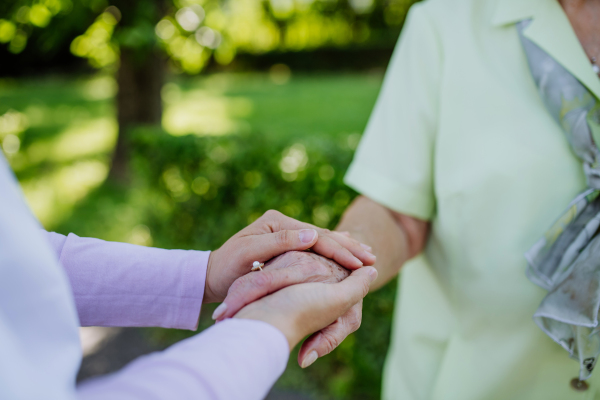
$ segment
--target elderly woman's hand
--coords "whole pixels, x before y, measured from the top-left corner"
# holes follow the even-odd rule
[[[223,303],[225,311],[218,315],[218,321],[232,316],[245,306],[261,298],[288,286],[309,282],[336,283],[346,279],[350,272],[335,262],[313,253],[293,251],[276,257],[265,266],[263,271],[248,274],[236,280],[231,286],[228,294]],[[362,316],[362,300],[352,307],[331,324],[316,333],[303,343],[298,359],[299,364],[303,367],[310,365],[316,358],[327,354],[332,351],[351,333],[359,328]]]
[[[330,284],[319,282],[299,284],[278,291],[242,308],[234,317],[259,320],[269,323],[279,329],[287,339],[291,350],[304,337],[319,330],[332,326],[353,308],[360,304],[368,292],[370,283],[377,277],[377,270],[372,267],[366,267],[355,271],[347,278],[338,283]],[[309,353],[302,366],[306,367],[317,359],[318,354]]]
[[[250,272],[254,261],[265,262],[288,251],[309,249],[326,257],[334,260],[346,268],[353,270],[366,265],[372,265],[375,261],[375,257],[368,251],[368,247],[345,235],[318,228],[312,225],[295,220],[273,210],[267,212],[255,222],[233,236],[219,249],[212,252],[209,258],[206,279],[204,299],[205,303],[222,301],[225,297],[231,284],[239,277]]]

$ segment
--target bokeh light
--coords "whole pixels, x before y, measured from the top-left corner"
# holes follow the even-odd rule
[[[118,21],[114,13],[107,10],[100,15],[84,34],[79,36],[74,39],[71,45],[71,52],[77,56],[87,58],[92,66],[99,68],[107,67],[116,63],[118,59],[119,50],[116,44],[112,40],[113,32]]]
[[[371,71],[352,69],[368,54],[391,50],[411,0],[172,0],[163,9],[143,6],[158,3],[139,0],[119,3],[119,9],[106,0],[17,0],[7,13],[0,16],[0,42],[3,49],[22,54],[12,60],[36,59],[70,51],[101,72],[91,77],[89,68],[67,77],[0,79],[0,147],[21,183],[29,204],[46,228],[138,244],[170,248],[216,248],[235,231],[258,218],[268,207],[322,227],[333,228],[356,193],[344,186],[342,180],[380,86],[382,63]],[[377,398],[378,382],[389,325],[370,323],[368,335],[352,334],[337,351],[319,362],[314,376],[292,364],[280,382],[283,386],[335,398]],[[160,106],[159,87],[163,106],[154,111],[154,126],[138,122],[118,127],[123,78],[118,69],[144,59],[164,64],[160,77],[143,88],[156,87],[153,97]],[[117,184],[110,165],[119,134],[127,139],[129,181]],[[329,56],[341,69],[337,54],[345,55],[344,72],[323,73],[320,69]],[[376,297],[370,309],[385,308],[389,317],[393,298]],[[174,341],[174,332],[160,333],[166,342]],[[367,352],[364,346],[379,346],[375,352]],[[378,313],[365,312],[366,319]]]
[[[199,4],[195,4],[189,7],[184,7],[180,9],[176,12],[175,17],[180,26],[185,30],[189,32],[195,31],[197,29],[204,19],[205,15],[204,9]]]

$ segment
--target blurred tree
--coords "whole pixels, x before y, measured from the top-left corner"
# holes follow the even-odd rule
[[[158,47],[154,27],[173,5],[169,0],[112,0],[110,4],[83,35],[78,36],[71,44],[71,51],[78,56],[87,57],[95,67],[117,67],[116,80],[119,89],[116,98],[116,105],[119,133],[113,157],[110,173],[111,178],[122,183],[128,181],[129,140],[129,132],[140,125],[160,125],[162,116],[161,90],[165,79],[165,58]]]
[[[110,174],[113,179],[123,182],[128,179],[128,132],[138,125],[160,125],[162,112],[161,89],[164,83],[166,67],[169,63],[174,71],[196,74],[212,59],[223,65],[229,64],[238,52],[260,54],[272,51],[295,51],[327,47],[366,46],[393,46],[408,9],[417,0],[4,0],[0,5],[0,43],[5,43],[11,53],[18,54],[24,50],[29,40],[39,35],[34,45],[49,51],[69,43],[71,54],[86,58],[93,67],[107,69],[116,74],[119,89],[116,99],[119,134]]]

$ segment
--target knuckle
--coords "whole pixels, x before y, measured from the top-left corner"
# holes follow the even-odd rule
[[[325,354],[329,353],[339,346],[341,342],[341,340],[339,339],[334,335],[330,333],[325,333],[324,332],[323,337],[325,344]]]
[[[282,215],[279,211],[272,209],[268,210],[262,215],[265,217],[269,219],[277,219]]]
[[[288,251],[284,253],[277,256],[268,262],[266,266],[272,269],[273,271],[292,267],[297,267],[301,265],[298,261],[296,254],[298,252],[292,251]]]
[[[363,250],[361,244],[361,242],[353,238],[349,237],[348,240],[350,240],[352,245],[358,249],[359,250]]]
[[[329,280],[334,283],[340,282],[349,276],[349,271],[335,263],[329,263],[327,267],[328,271],[327,275],[328,275]]]
[[[237,293],[241,291],[241,290],[244,285],[245,281],[244,277],[240,278],[239,278],[232,283],[228,290],[228,296],[237,294]]]
[[[293,236],[291,231],[286,230],[282,230],[277,233],[276,238],[277,244],[281,247],[288,247],[294,244]]]
[[[304,274],[308,277],[313,281],[326,282],[336,282],[332,277],[332,271],[327,264],[322,262],[319,258],[315,259],[311,257],[306,259],[302,264]]]
[[[263,288],[270,287],[273,281],[273,275],[265,271],[253,274],[253,278],[250,282],[253,287],[258,288]]]
[[[325,275],[325,269],[321,263],[315,262],[310,262],[310,259],[309,262],[303,263],[303,268],[306,274],[310,276],[314,276]]]
[[[319,256],[310,252],[299,251],[295,252],[299,261],[305,263],[310,263],[319,258]]]
[[[300,266],[304,268],[309,268],[315,264],[314,254],[300,251],[293,251],[289,252],[291,260],[295,265]]]

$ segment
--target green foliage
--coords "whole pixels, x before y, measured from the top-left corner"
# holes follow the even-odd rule
[[[292,217],[315,222],[322,226],[330,226],[335,223],[354,195],[342,182],[344,172],[351,159],[352,153],[345,138],[336,142],[327,137],[316,137],[304,139],[292,138],[282,138],[278,141],[265,139],[262,135],[240,135],[234,138],[198,138],[190,136],[175,139],[170,136],[149,132],[138,136],[135,141],[134,162],[138,170],[146,171],[147,185],[158,184],[156,203],[149,207],[168,210],[168,212],[153,213],[149,221],[149,229],[154,232],[166,232],[165,236],[156,239],[168,246],[176,245],[194,248],[201,243],[214,248],[224,242],[231,234],[257,218],[268,209],[279,209]]]
[[[352,134],[340,135],[337,140],[327,136],[269,138],[255,133],[223,137],[172,136],[152,130],[138,130],[132,137],[134,182],[125,195],[120,188],[104,187],[92,196],[89,205],[95,209],[79,210],[95,214],[96,221],[85,221],[87,228],[110,230],[105,226],[140,218],[145,224],[135,228],[132,235],[140,235],[142,242],[150,237],[154,245],[169,248],[216,249],[232,235],[269,209],[276,209],[294,218],[315,223],[323,227],[334,228],[344,210],[356,193],[344,185],[342,180],[358,138]],[[336,350],[305,371],[297,366],[297,350],[291,355],[287,370],[277,384],[279,388],[307,393],[316,398],[355,399],[379,399],[381,374],[388,342],[395,287],[392,283],[365,299],[362,328],[351,336]],[[193,335],[187,331],[153,329],[148,331],[148,337],[164,346]],[[210,327],[213,305],[203,309],[200,330]],[[76,213],[69,223],[62,226],[63,231],[73,223],[80,228],[84,221],[78,219]],[[131,204],[124,208],[118,204]]]
[[[10,52],[15,53],[19,53],[25,48],[28,39],[34,29],[39,28],[45,28],[55,16],[62,14],[67,14],[71,12],[73,7],[71,0],[18,0],[16,1],[8,1],[0,3],[0,43],[6,43]]]
[[[229,64],[238,52],[257,54],[273,51],[294,51],[330,47],[343,47],[351,45],[383,47],[393,46],[408,9],[416,0],[191,0],[18,0],[0,5],[0,43],[7,43],[10,52],[21,53],[35,30],[45,28],[54,31],[69,33],[44,42],[45,47],[59,47],[69,44],[73,54],[88,59],[93,67],[100,68],[118,65],[119,47],[127,47],[143,54],[158,48],[164,51],[176,69],[192,74],[199,73],[212,57],[220,64]],[[72,30],[63,28],[74,26],[81,30],[74,36]],[[89,21],[82,31],[81,21]]]
[[[232,137],[202,138],[190,136],[177,138],[141,130],[133,139],[135,171],[142,180],[141,186],[154,189],[146,191],[147,225],[155,240],[167,247],[204,248],[216,248],[230,236],[258,217],[267,209],[276,209],[292,217],[312,222],[324,227],[334,228],[344,210],[356,193],[342,184],[343,175],[351,159],[356,138],[351,135],[344,135],[335,140],[325,136],[304,139],[285,137],[267,140],[261,135],[251,134]],[[287,371],[277,386],[332,398],[363,399],[378,398],[383,361],[389,337],[390,319],[393,306],[394,286],[389,286],[365,300],[363,328],[351,336],[335,351],[305,371],[297,367],[296,352],[291,357]],[[155,339],[167,344],[184,337],[186,333],[160,330],[151,333]],[[202,327],[210,326],[210,310],[205,310]]]
[[[0,140],[33,208],[51,230],[166,248],[215,249],[233,234],[270,208],[321,226],[333,228],[346,206],[356,195],[342,180],[376,97],[381,81],[381,75],[292,75],[284,85],[266,74],[217,75],[182,79],[168,84],[163,91],[167,117],[174,111],[188,110],[174,120],[185,119],[204,112],[215,114],[222,105],[222,118],[239,122],[240,129],[212,136],[201,129],[194,135],[173,136],[158,129],[138,129],[130,138],[132,148],[131,183],[123,188],[102,181],[106,175],[85,175],[89,165],[106,165],[116,134],[102,121],[114,119],[114,110],[109,106],[115,89],[108,76],[99,76],[92,79],[28,81],[0,81]],[[333,352],[304,371],[297,366],[297,351],[291,355],[287,370],[277,384],[278,388],[306,393],[315,399],[376,399],[380,397],[381,372],[388,345],[395,286],[391,284],[365,298],[362,327]],[[196,333],[187,331],[152,329],[147,331],[149,339],[168,345]],[[202,313],[199,329],[210,327],[213,306],[206,306]],[[9,148],[6,137],[18,138],[21,147]],[[191,121],[190,127],[203,128],[201,119]]]

